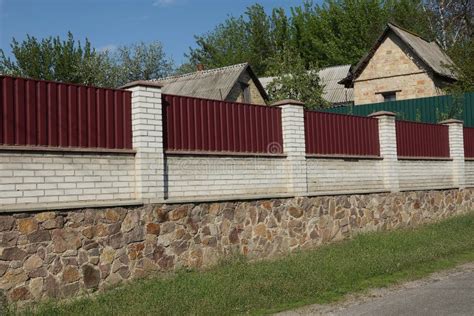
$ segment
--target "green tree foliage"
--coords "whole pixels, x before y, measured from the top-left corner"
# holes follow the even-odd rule
[[[79,41],[75,41],[73,35],[69,32],[66,39],[62,41],[59,36],[45,38],[41,40],[28,35],[26,39],[21,43],[13,39],[11,45],[12,52],[15,58],[14,60],[6,56],[2,49],[0,52],[0,72],[6,74],[21,76],[39,79],[88,84],[101,86],[108,85],[113,75],[110,59],[106,54],[98,52],[92,48],[90,43],[87,38],[83,47]]]
[[[117,74],[116,85],[121,85],[131,81],[142,80],[147,80],[161,78],[170,75],[173,70],[173,61],[167,58],[162,45],[160,42],[154,42],[147,44],[143,42],[140,42],[132,45],[118,47],[116,52],[112,54],[113,65]]]
[[[0,73],[31,78],[83,84],[105,87],[117,87],[131,81],[138,80],[145,80],[162,77],[170,74],[173,69],[173,63],[165,55],[161,43],[155,42],[149,44],[139,43],[120,47],[115,51],[100,52],[92,48],[91,44],[87,38],[84,45],[74,39],[73,35],[69,31],[67,39],[63,40],[59,37],[48,37],[40,40],[28,35],[24,41],[19,42],[15,39],[12,40],[11,47],[14,59],[7,57],[4,51],[0,49]]]
[[[426,37],[434,37],[429,27],[430,21],[421,0],[326,0],[320,5],[316,5],[311,1],[306,1],[301,5],[292,8],[288,15],[282,8],[276,8],[268,16],[262,6],[257,4],[248,8],[244,14],[238,17],[230,17],[206,35],[196,37],[197,48],[191,49],[188,55],[190,64],[202,63],[208,68],[220,67],[242,62],[249,62],[258,75],[267,75],[270,70],[269,60],[285,49],[289,47],[302,58],[306,67],[315,62],[322,66],[356,63],[369,49],[389,21],[419,33]]]
[[[474,90],[474,38],[471,37],[468,41],[458,43],[450,48],[449,53],[455,65],[451,67],[458,76],[458,81],[453,85],[448,87],[448,92],[452,94],[457,94],[468,91],[473,92]]]
[[[198,47],[190,50],[188,55],[190,65],[204,64],[206,68],[215,68],[245,62],[249,62],[257,74],[265,74],[268,68],[268,57],[272,56],[275,50],[275,42],[273,39],[272,29],[275,23],[279,23],[275,27],[281,32],[278,43],[282,43],[284,34],[283,28],[285,27],[284,22],[276,19],[276,16],[286,17],[282,9],[277,10],[274,18],[267,16],[262,5],[256,4],[247,8],[243,16],[237,17],[230,17],[220,24],[212,31],[201,36],[196,36],[196,43]]]
[[[298,53],[289,48],[285,48],[280,53],[271,59],[271,66],[270,71],[277,77],[269,84],[268,89],[270,99],[275,101],[289,98],[298,100],[304,102],[307,108],[322,108],[328,105],[326,101],[321,97],[323,88],[320,83],[317,66],[313,63],[308,67]]]

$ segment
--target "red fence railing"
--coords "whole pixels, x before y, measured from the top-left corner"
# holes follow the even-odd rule
[[[108,89],[61,83],[4,76],[0,76],[0,146],[44,146],[62,148],[92,148],[115,149],[132,149],[131,112],[131,93],[127,91]]]
[[[463,130],[464,138],[464,149],[465,157],[470,158],[474,158],[474,128],[469,128],[465,127]]]
[[[210,152],[256,153],[277,154],[282,153],[283,143],[280,108],[245,104],[171,95],[163,95],[165,132],[165,150],[171,151]]]
[[[368,156],[379,156],[380,152],[378,126],[378,120],[373,118],[361,117],[321,112],[309,111],[305,111],[306,154],[327,155]]]
[[[397,152],[399,157],[428,157],[447,158],[450,156],[449,149],[449,131],[448,126],[436,124],[402,121],[396,121],[396,132]]]

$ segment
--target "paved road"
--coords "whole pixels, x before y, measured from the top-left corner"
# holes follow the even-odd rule
[[[368,296],[360,298],[352,298],[348,301],[341,304],[329,306],[319,305],[314,305],[306,307],[293,311],[281,313],[281,315],[379,315],[387,316],[396,315],[437,315],[474,315],[474,264],[470,264],[449,273],[436,274],[427,279],[408,283],[395,289],[385,290],[375,290]]]

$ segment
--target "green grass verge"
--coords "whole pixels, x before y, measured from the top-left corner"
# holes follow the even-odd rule
[[[474,213],[452,218],[442,222],[413,229],[405,229],[392,232],[363,234],[351,240],[318,248],[310,251],[302,251],[277,260],[248,263],[244,260],[235,260],[212,268],[206,271],[178,272],[170,276],[136,281],[106,292],[68,302],[52,302],[40,304],[34,314],[41,315],[145,315],[157,314],[176,315],[190,314],[203,315],[240,314],[244,313],[263,314],[315,303],[326,303],[341,299],[345,294],[363,291],[372,287],[382,287],[398,282],[425,276],[432,272],[455,266],[463,262],[474,261]],[[23,313],[32,314],[32,310],[24,310]]]

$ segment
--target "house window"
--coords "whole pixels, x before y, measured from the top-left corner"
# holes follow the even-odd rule
[[[396,101],[396,92],[394,91],[390,92],[386,92],[382,93],[383,99],[384,97],[384,102],[392,101]]]
[[[243,97],[243,102],[246,103],[251,103],[251,99],[250,88],[248,84],[244,83],[240,83]]]

